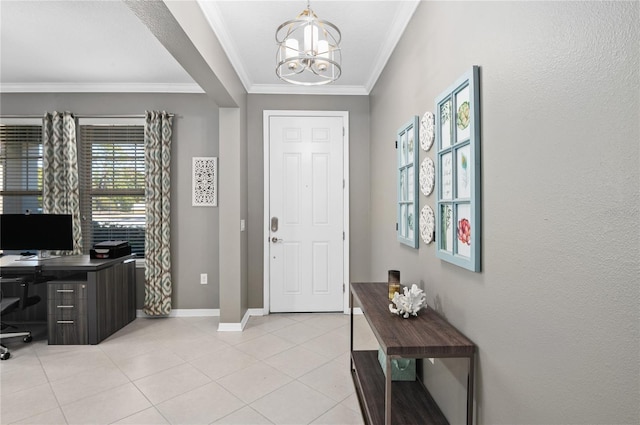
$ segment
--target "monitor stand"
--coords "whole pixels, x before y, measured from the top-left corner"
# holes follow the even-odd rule
[[[61,256],[51,255],[51,254],[49,250],[39,250],[38,249],[37,254],[33,254],[29,253],[25,255],[21,255],[21,257],[17,260],[20,261],[41,261],[55,258],[59,258]]]
[[[61,256],[56,255],[52,255],[50,251],[48,250],[38,250],[37,259],[39,261],[51,259],[55,258],[59,258]]]

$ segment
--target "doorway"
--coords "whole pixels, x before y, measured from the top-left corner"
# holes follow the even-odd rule
[[[313,312],[346,311],[349,305],[346,290],[349,279],[348,164],[348,112],[338,111],[264,111],[264,203],[265,240],[264,245],[264,304],[265,312]]]

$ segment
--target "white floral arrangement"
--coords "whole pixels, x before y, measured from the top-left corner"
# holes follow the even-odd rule
[[[423,290],[419,289],[417,285],[413,284],[410,289],[404,286],[403,294],[395,293],[392,300],[393,304],[389,304],[389,308],[390,312],[399,315],[406,319],[411,315],[416,317],[418,312],[425,304],[426,297]]]

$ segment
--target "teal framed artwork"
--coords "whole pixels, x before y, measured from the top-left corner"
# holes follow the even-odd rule
[[[396,228],[398,241],[413,248],[418,248],[418,172],[417,168],[418,160],[418,127],[419,117],[416,115],[398,130],[396,139],[397,157],[397,219]]]
[[[436,143],[437,149],[436,172],[436,256],[441,259],[478,273],[481,267],[481,235],[480,146],[479,66],[474,66],[437,98],[435,102],[436,120]]]

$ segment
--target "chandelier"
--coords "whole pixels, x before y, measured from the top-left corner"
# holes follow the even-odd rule
[[[279,78],[293,84],[309,86],[328,84],[338,79],[341,74],[341,51],[339,45],[341,38],[340,30],[333,24],[327,21],[319,19],[307,3],[307,7],[294,19],[286,21],[276,29],[276,39],[278,46],[276,73]]]

